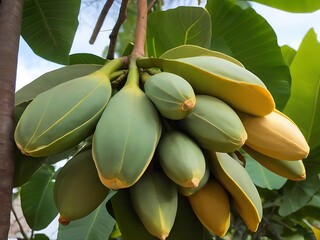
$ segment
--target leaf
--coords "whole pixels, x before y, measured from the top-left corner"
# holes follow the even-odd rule
[[[21,187],[21,204],[24,216],[29,226],[33,230],[41,230],[47,227],[53,220],[57,215],[58,211],[54,203],[53,196],[54,181],[53,178],[55,173],[53,166],[43,165],[33,176],[30,181]]]
[[[94,64],[103,65],[106,63],[106,59],[103,58],[93,54],[85,53],[76,53],[78,54],[74,54],[70,55],[69,60],[69,65],[82,64]]]
[[[320,183],[319,179],[317,175],[319,171],[316,167],[312,169],[307,169],[307,179],[304,181],[296,182],[288,181],[286,185],[284,186],[283,191],[284,196],[279,208],[279,216],[286,216],[297,211],[305,206],[320,189]]]
[[[15,107],[23,103],[28,102],[35,98],[39,94],[57,85],[75,78],[83,76],[93,72],[101,68],[101,65],[85,64],[78,65],[73,65],[60,68],[46,73],[42,75],[16,92],[15,99]]]
[[[159,11],[148,15],[147,40],[147,47],[149,56],[157,57],[166,51],[177,46],[187,44],[194,44],[205,48],[209,48],[211,36],[211,23],[209,14],[204,8],[198,7],[182,7],[173,8],[166,11]]]
[[[231,55],[243,63],[244,66],[255,74],[264,82],[274,98],[278,109],[282,110],[288,100],[290,93],[290,84],[291,78],[289,69],[283,59],[280,48],[277,43],[277,38],[273,29],[264,18],[259,15],[251,8],[242,9],[241,7],[228,0],[212,0],[207,2],[206,7],[210,13],[212,25],[212,38],[211,49],[224,52]]]
[[[44,234],[35,234],[34,238],[31,239],[35,240],[50,240],[49,237]]]
[[[258,186],[262,188],[266,188],[270,190],[277,189],[279,189],[286,183],[287,179],[276,174],[264,167],[247,154],[245,154],[246,162],[245,168],[256,186]]]
[[[115,221],[112,216],[108,214],[106,210],[105,205],[114,194],[114,192],[110,192],[110,193],[106,198],[99,206],[97,209],[87,216],[81,219],[73,221],[68,225],[66,226],[59,225],[58,232],[58,240],[68,240],[72,239],[83,240],[105,240],[109,237],[113,230],[115,223]]]
[[[285,45],[281,47],[281,51],[284,59],[287,65],[290,66],[296,54],[296,50],[287,45]]]
[[[306,35],[303,40],[290,67],[292,78],[291,96],[283,112],[291,118],[298,126],[308,142],[310,148],[314,148],[320,145],[319,137],[320,135],[320,77],[319,79],[320,71],[320,44],[317,40],[317,37],[315,32],[312,28]]]
[[[320,9],[320,1],[318,0],[302,0],[304,1],[298,0],[249,0],[252,1],[257,2],[265,5],[271,7],[280,9],[285,11],[298,13],[311,12],[315,11],[319,9]]]
[[[37,55],[50,61],[62,64],[68,64],[69,54],[73,41],[78,25],[78,17],[81,0],[25,0],[22,19],[21,34],[24,39]]]

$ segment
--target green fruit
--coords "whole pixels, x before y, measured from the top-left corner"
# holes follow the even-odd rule
[[[97,167],[100,178],[103,184],[111,189],[116,189],[125,188],[133,185],[142,175],[148,166],[152,158],[161,134],[161,125],[157,111],[152,103],[138,85],[139,76],[137,67],[133,67],[129,71],[128,79],[125,85],[110,101],[98,123],[93,138],[93,157]]]
[[[121,238],[124,240],[157,240],[158,238],[150,234],[145,228],[135,211],[132,205],[130,198],[130,188],[125,188],[127,189],[122,189],[118,190],[116,194],[111,198],[112,209],[114,217],[119,227],[121,234]]]
[[[197,104],[192,113],[191,113],[185,118],[179,121],[179,125],[198,142],[201,147],[212,151],[223,152],[232,152],[238,149],[243,145],[247,138],[247,135],[244,127],[240,119],[234,110],[224,102],[214,97],[205,95],[197,95],[196,98]]]
[[[251,232],[256,232],[258,228],[262,218],[263,210],[261,200],[257,189],[251,179],[245,168],[236,160],[232,158],[229,154],[225,153],[218,153],[211,152],[210,167],[215,177],[228,191],[232,197],[235,207],[240,216],[244,221]]]
[[[168,177],[177,184],[184,187],[197,187],[199,184],[205,173],[206,164],[205,162],[205,158],[200,148],[195,141],[183,133],[176,131],[172,130],[172,131],[165,132],[161,138],[157,149],[160,163],[162,168]]]
[[[137,183],[130,188],[130,195],[133,206],[142,223],[150,234],[157,237],[162,240],[166,239],[170,233],[174,223],[177,211],[178,203],[178,194],[176,185],[172,182],[163,174],[156,172],[147,171],[140,179]]]
[[[176,120],[181,119],[185,117],[191,112],[194,107],[196,103],[195,95],[193,90],[190,84],[185,80],[179,76],[171,73],[163,72],[154,75],[148,78],[144,86],[145,93],[152,101],[163,117]]]
[[[70,221],[79,219],[85,217],[97,208],[106,197],[110,190],[104,186],[100,181],[91,153],[91,150],[84,150],[67,162],[60,170],[57,175],[54,187],[54,200],[60,214],[59,222],[65,225],[69,223]]]
[[[46,156],[59,153],[72,147],[93,133],[95,127],[111,95],[111,87],[109,79],[110,73],[118,68],[122,65],[122,60],[117,59],[110,62],[99,70],[91,74],[62,83],[40,94],[27,106],[20,119],[16,127],[14,135],[15,142],[22,153],[29,156],[38,157]]]
[[[170,49],[161,55],[160,58],[168,59],[172,59],[187,58],[199,56],[211,56],[224,59],[244,68],[244,67],[241,62],[234,58],[221,52],[215,51],[208,49],[200,47],[196,45],[184,44],[186,45],[181,45],[177,47]]]
[[[136,60],[140,68],[151,68],[156,67],[161,69],[165,72],[169,72],[180,76],[190,83],[196,94],[208,95],[216,97],[225,102],[233,108],[237,110],[257,116],[264,116],[275,110],[275,103],[271,94],[259,78],[238,64],[220,57],[208,56],[199,56],[194,57],[175,59],[151,58],[143,58]]]
[[[208,180],[209,180],[210,174],[210,170],[208,166],[209,165],[206,165],[206,169],[204,175],[200,181],[197,187],[186,187],[178,186],[178,191],[181,195],[188,196],[189,196],[197,192],[204,187]]]

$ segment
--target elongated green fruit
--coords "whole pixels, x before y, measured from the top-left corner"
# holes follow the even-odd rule
[[[112,209],[113,211],[114,217],[119,227],[121,234],[121,238],[124,240],[157,240],[158,238],[150,234],[146,229],[139,218],[134,209],[131,202],[130,195],[130,188],[126,188],[118,190],[116,194],[111,198]]]
[[[234,201],[235,207],[239,214],[246,224],[249,230],[253,232],[257,231],[260,222],[262,218],[262,205],[260,197],[258,192],[254,184],[245,169],[241,164],[226,153],[218,153],[211,152],[211,168],[214,175],[218,180],[231,195]]]
[[[179,185],[178,187],[178,191],[181,195],[188,196],[189,196],[197,192],[202,188],[204,187],[208,180],[210,175],[210,170],[208,166],[208,164],[206,164],[206,167],[204,175],[200,181],[197,187],[183,187]]]
[[[176,185],[167,178],[164,174],[157,172],[147,171],[139,180],[137,183],[130,188],[131,201],[136,212],[148,232],[162,240],[166,239],[169,235],[174,223],[177,212],[178,204],[178,194]]]
[[[122,59],[115,59],[99,70],[89,75],[74,79],[56,86],[51,89],[40,94],[29,104],[23,113],[15,129],[14,138],[17,146],[23,154],[35,157],[46,156],[59,153],[72,147],[93,133],[95,127],[102,113],[108,102],[111,95],[111,87],[109,79],[109,74],[122,66]]]
[[[199,184],[205,173],[206,164],[205,162],[205,158],[200,148],[195,141],[183,133],[175,130],[172,130],[167,132],[163,133],[157,148],[159,159],[160,164],[162,168],[168,177],[177,184],[184,187],[197,187]]]
[[[91,149],[81,152],[65,164],[58,173],[54,187],[54,200],[60,214],[59,222],[64,225],[67,225],[70,221],[79,219],[85,217],[97,208],[106,197],[110,190],[102,184],[100,180],[92,158]]]
[[[212,178],[208,180],[208,181],[204,187],[194,194],[188,197],[191,206],[198,218],[209,231],[218,236],[221,237],[225,236],[230,226],[230,206],[228,194],[222,185],[216,180]]]
[[[125,189],[118,190],[116,194],[111,198],[111,202],[114,215],[118,225],[121,232],[121,236],[123,240],[154,240],[158,239],[158,238],[150,234],[145,228],[135,211],[132,205],[130,197],[130,187]],[[167,240],[188,239],[204,239],[205,230],[203,226],[194,213],[187,199],[184,197],[178,194],[178,208],[175,221],[173,227],[170,232],[170,234],[167,238]]]
[[[244,144],[243,148],[248,154],[263,166],[265,167],[271,171],[281,176],[294,181],[298,181],[305,180],[306,178],[306,172],[304,164],[302,160],[290,161],[284,160],[280,160],[269,157],[260,153],[245,145]]]
[[[164,71],[176,74],[182,77],[190,83],[196,94],[202,94],[214,96],[224,101],[237,110],[257,116],[263,116],[272,112],[275,108],[275,104],[271,94],[260,79],[247,70],[236,64],[222,58],[210,56],[201,56],[199,57],[194,57],[179,59],[147,58],[142,58],[137,60],[139,67],[146,68],[158,67]]]
[[[185,80],[179,76],[171,73],[163,72],[149,77],[144,85],[144,90],[147,96],[149,97],[161,114],[163,116],[167,118],[176,120],[181,119],[185,117],[191,112],[194,107],[196,103],[195,94],[190,84]]]
[[[93,138],[93,157],[101,180],[104,185],[111,189],[118,189],[132,186],[142,175],[148,166],[152,158],[161,134],[161,125],[157,111],[152,103],[142,90],[138,87],[138,71],[137,67],[131,65],[129,72],[128,79],[124,87],[116,94],[111,99],[97,125]]]
[[[198,45],[193,45],[187,44],[185,45],[181,45],[174,48],[170,49],[161,55],[160,58],[169,59],[173,59],[186,58],[200,56],[211,56],[224,59],[244,68],[243,64],[236,59],[226,54],[197,46]]]
[[[197,104],[193,111],[185,118],[179,121],[179,125],[198,142],[201,147],[212,151],[225,152],[232,152],[238,149],[243,145],[247,138],[247,135],[244,127],[240,119],[233,109],[224,102],[214,97],[206,95],[196,95]]]
[[[269,157],[281,160],[300,160],[307,157],[310,149],[306,140],[296,124],[288,117],[284,114],[278,111],[273,111],[273,112],[263,117],[254,117],[248,114],[238,113],[248,134],[248,138],[246,142],[246,145],[258,152]]]

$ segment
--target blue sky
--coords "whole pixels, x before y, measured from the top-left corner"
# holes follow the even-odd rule
[[[289,13],[258,4],[254,4],[254,9],[265,18],[274,29],[278,37],[278,43],[280,46],[286,44],[296,49],[297,49],[301,41],[306,33],[310,28],[314,28],[317,33],[320,34],[320,11],[306,14],[299,14]],[[100,4],[90,8],[82,8],[82,14],[79,18],[80,24],[75,39],[73,47],[72,45],[71,53],[84,52],[92,53],[101,56],[109,36],[111,29],[114,24],[114,19],[109,16],[100,33],[94,45],[90,45],[89,41],[96,19],[102,5]],[[35,55],[21,37],[18,64],[18,70],[17,75],[16,90],[18,90],[25,85],[44,73],[61,67],[60,65],[49,62]],[[197,1],[189,1],[189,3],[196,5]],[[111,14],[117,11],[116,8],[111,10]]]

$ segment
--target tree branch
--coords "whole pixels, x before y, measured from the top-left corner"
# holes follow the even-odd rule
[[[135,32],[135,39],[134,47],[132,52],[132,56],[134,57],[138,57],[146,55],[145,54],[145,48],[144,50],[146,40],[147,20],[148,8],[147,4],[147,0],[138,0],[137,3],[137,20]]]
[[[108,50],[107,59],[113,59],[114,57],[116,43],[118,34],[122,24],[124,23],[127,17],[127,8],[129,0],[123,0],[120,8],[118,18],[114,27],[110,35],[109,36],[110,41]]]
[[[27,239],[25,240],[29,239],[29,238],[24,230],[24,229],[18,217],[13,205],[12,206],[12,211],[18,225],[20,229],[21,234],[23,235],[24,239]]]
[[[115,0],[107,0],[100,14],[94,29],[90,39],[89,42],[90,44],[94,44],[95,41],[99,32],[100,32],[101,28],[106,17],[114,1]]]
[[[149,3],[148,8],[148,12],[152,11],[151,10],[157,2],[159,0],[153,0]]]
[[[10,225],[10,214],[12,198],[13,179],[14,167],[14,142],[13,138],[14,124],[14,102],[15,86],[18,54],[23,4],[23,0],[2,0],[0,6],[0,74],[1,78],[0,91],[0,174],[1,178],[0,185],[0,197],[1,201],[0,208],[0,239],[7,239]]]

